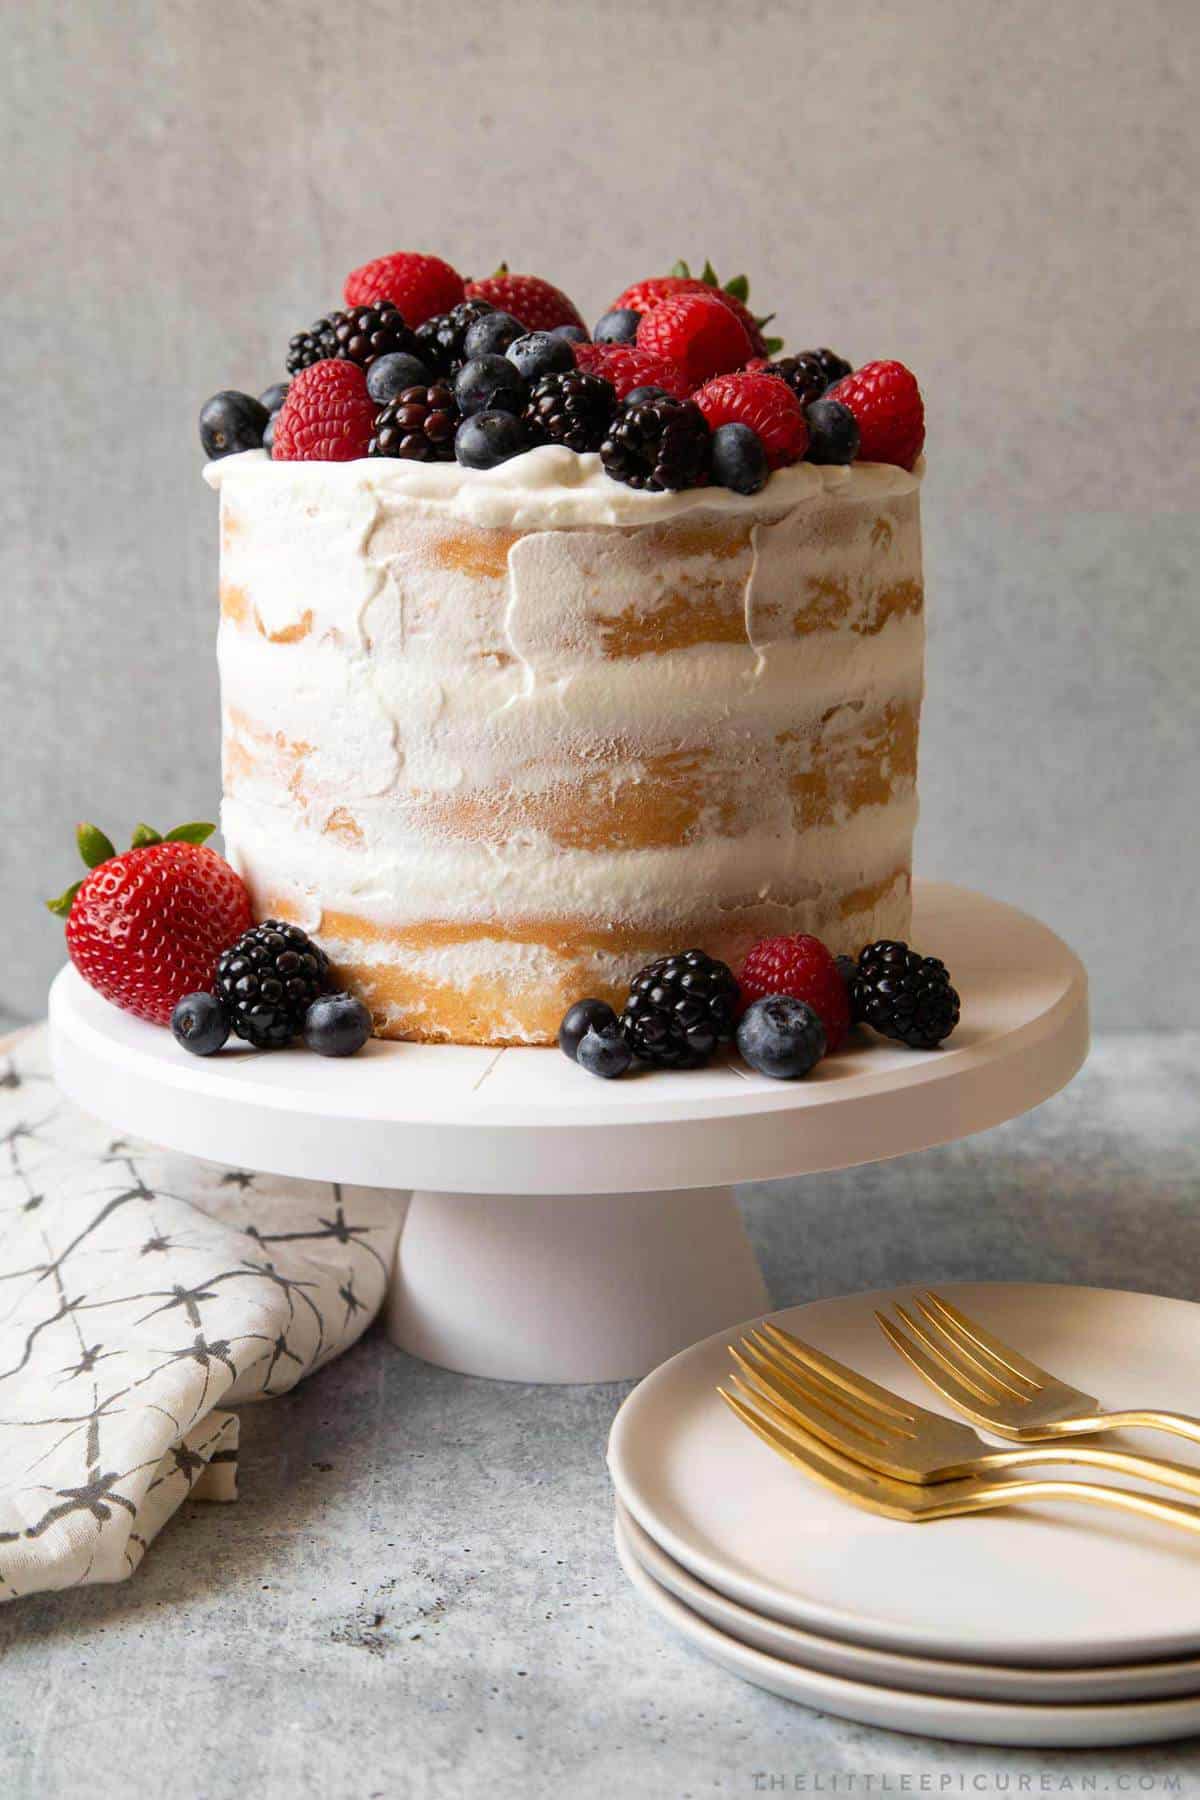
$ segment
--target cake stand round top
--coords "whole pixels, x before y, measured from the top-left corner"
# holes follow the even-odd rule
[[[776,1082],[755,1074],[731,1055],[699,1071],[639,1073],[614,1082],[596,1081],[554,1050],[372,1042],[354,1059],[324,1059],[298,1048],[269,1054],[233,1047],[206,1061],[189,1056],[166,1031],[140,1022],[103,1001],[69,966],[57,976],[50,997],[51,1044],[57,1080],[68,1097],[123,1131],[202,1158],[286,1175],[367,1185],[482,1194],[624,1193],[714,1186],[853,1166],[947,1142],[1003,1122],[1048,1098],[1069,1081],[1087,1055],[1087,977],[1078,959],[1049,929],[1012,907],[947,883],[916,883],[912,941],[945,960],[963,999],[962,1022],[945,1049],[923,1054],[867,1036],[799,1082]]]

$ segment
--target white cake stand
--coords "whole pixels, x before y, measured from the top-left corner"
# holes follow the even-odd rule
[[[698,1338],[766,1310],[768,1298],[734,1203],[732,1184],[867,1164],[959,1138],[1019,1115],[1065,1086],[1084,1060],[1088,1039],[1086,975],[1076,956],[1044,925],[1006,905],[945,883],[916,885],[912,940],[947,961],[964,1000],[962,1024],[945,1050],[922,1055],[868,1036],[796,1084],[756,1076],[733,1057],[688,1073],[649,1072],[605,1084],[553,1051],[371,1042],[358,1057],[336,1062],[297,1049],[271,1055],[230,1048],[208,1061],[189,1057],[166,1031],[143,1024],[102,1001],[69,966],[56,979],[49,999],[55,1076],[66,1095],[120,1130],[199,1157],[266,1172],[413,1192],[402,1231],[388,1324],[394,1341],[423,1358],[461,1371],[512,1380],[566,1382],[636,1377]]]

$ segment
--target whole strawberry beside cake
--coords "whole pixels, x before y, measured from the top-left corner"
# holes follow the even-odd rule
[[[852,366],[826,347],[778,357],[744,284],[681,270],[620,289],[590,337],[571,299],[547,280],[506,271],[469,281],[438,257],[397,251],[350,274],[342,306],[291,337],[283,380],[256,397],[224,389],[203,408],[200,433],[221,498],[221,630],[225,846],[258,918],[311,933],[384,1036],[489,1044],[554,1042],[565,1011],[584,994],[617,1016],[638,973],[697,944],[714,967],[738,968],[759,940],[813,935],[834,955],[907,938],[924,640],[918,484],[924,420],[916,381],[896,362]],[[765,1062],[810,1067],[818,1035],[797,999],[746,1027]],[[584,1055],[610,1067],[623,1058],[604,1014]],[[737,1024],[729,1008],[699,1035],[729,1042]],[[650,1002],[636,1029],[657,1045],[658,1016]],[[826,1048],[839,1026],[818,1024]]]

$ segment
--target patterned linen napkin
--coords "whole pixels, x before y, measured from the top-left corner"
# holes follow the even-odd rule
[[[378,1310],[389,1280],[401,1213],[396,1197],[385,1193],[225,1169],[117,1137],[64,1100],[52,1084],[44,1025],[0,1045],[0,1601],[41,1590],[124,1579],[136,1569],[150,1542],[187,1495],[217,1500],[236,1499],[237,1418],[227,1406],[280,1394],[354,1343]]]

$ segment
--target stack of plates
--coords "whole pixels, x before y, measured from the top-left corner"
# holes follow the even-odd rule
[[[735,1419],[714,1392],[729,1372],[728,1333],[696,1345],[656,1370],[627,1399],[613,1427],[608,1459],[617,1495],[616,1545],[625,1572],[649,1605],[702,1654],[752,1683],[827,1713],[898,1730],[988,1744],[1093,1747],[1176,1738],[1200,1732],[1200,1538],[1147,1520],[1074,1504],[1046,1504],[913,1526],[858,1511],[786,1464]],[[1038,1362],[1112,1406],[1149,1406],[1200,1412],[1200,1307],[1156,1297],[1052,1286],[959,1285],[939,1289]],[[945,1407],[888,1346],[872,1316],[874,1307],[910,1295],[901,1290],[800,1306],[773,1315],[777,1322],[869,1376],[930,1408]],[[1200,1466],[1200,1449],[1160,1433],[1138,1434],[1137,1448]]]

